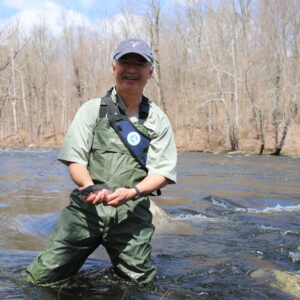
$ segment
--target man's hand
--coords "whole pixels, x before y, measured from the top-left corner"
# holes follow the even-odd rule
[[[90,193],[87,198],[83,202],[90,203],[95,205],[101,203],[104,205],[109,206],[117,207],[125,203],[129,200],[134,198],[138,192],[133,188],[118,188],[113,192],[107,189],[102,189],[96,192]],[[168,184],[168,180],[163,176],[156,174],[152,174],[147,176],[136,186],[139,190],[142,195],[147,195],[156,190]],[[85,185],[84,187],[79,187],[79,191],[83,189],[89,185]]]
[[[96,205],[105,201],[107,201],[107,199],[108,195],[112,193],[110,190],[106,189],[101,189],[101,190],[93,192],[91,192],[84,200],[83,198],[83,202],[88,203],[90,203]],[[79,187],[78,190],[81,191],[87,187]]]
[[[134,189],[130,188],[117,188],[112,194],[108,195],[107,194],[107,199],[103,201],[104,206],[105,205],[109,205],[115,207],[117,207],[123,204],[129,200],[135,197],[136,193],[136,192]]]

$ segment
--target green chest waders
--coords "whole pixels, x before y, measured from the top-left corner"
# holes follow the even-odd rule
[[[51,285],[66,281],[76,273],[90,254],[101,244],[105,247],[115,268],[120,274],[130,278],[141,285],[149,282],[155,277],[156,269],[151,263],[151,247],[150,243],[154,230],[152,223],[152,216],[149,210],[150,205],[148,197],[142,197],[135,201],[131,200],[116,208],[110,206],[87,204],[79,200],[77,188],[70,194],[70,205],[64,209],[57,225],[51,235],[45,248],[27,269],[26,281],[41,285]],[[93,142],[88,167],[91,176],[95,182],[103,182],[113,188],[133,186],[145,178],[147,172],[123,143],[111,125],[109,119],[101,117],[95,129]],[[147,136],[147,129],[140,124],[135,125],[141,133]]]

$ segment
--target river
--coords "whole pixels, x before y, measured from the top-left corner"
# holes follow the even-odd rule
[[[178,174],[178,183],[164,188],[162,196],[152,200],[168,214],[172,221],[172,225],[157,229],[152,241],[152,249],[153,262],[158,268],[158,278],[149,286],[141,288],[132,283],[117,277],[110,268],[110,262],[104,249],[100,247],[92,254],[78,273],[66,286],[49,288],[32,286],[24,283],[22,279],[27,266],[43,247],[62,210],[68,203],[68,196],[74,185],[71,181],[66,167],[56,160],[58,153],[57,149],[4,149],[0,150],[0,277],[0,299],[154,299],[203,299],[207,300],[222,299],[296,299],[294,296],[272,285],[270,281],[250,276],[253,271],[264,268],[277,269],[300,275],[300,157],[286,157],[193,153],[179,153]]]

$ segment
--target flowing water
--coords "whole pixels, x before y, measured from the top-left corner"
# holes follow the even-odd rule
[[[300,275],[300,157],[286,157],[185,153],[179,155],[178,176],[178,184],[164,188],[162,196],[153,200],[164,209],[172,220],[166,228],[158,228],[152,240],[152,250],[153,262],[158,268],[158,278],[149,286],[141,288],[132,283],[117,277],[110,268],[110,262],[104,249],[100,247],[91,255],[77,275],[65,286],[48,288],[32,286],[24,283],[22,279],[27,266],[43,247],[62,210],[68,203],[68,195],[74,186],[69,177],[66,167],[56,161],[57,149],[0,149],[0,299],[208,299],[295,299],[295,297],[271,285],[270,281],[250,276],[252,271],[262,268],[267,268],[284,270]]]

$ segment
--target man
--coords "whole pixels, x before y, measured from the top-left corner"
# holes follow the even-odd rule
[[[115,87],[105,97],[88,101],[78,111],[68,131],[58,159],[67,165],[72,179],[79,186],[70,195],[70,205],[65,208],[44,250],[27,269],[26,281],[41,285],[51,285],[64,282],[76,273],[90,254],[101,244],[106,248],[115,269],[120,275],[131,279],[141,285],[148,283],[155,277],[156,269],[151,263],[151,247],[150,243],[154,228],[151,222],[152,216],[149,210],[150,203],[147,195],[176,180],[176,166],[177,154],[170,123],[165,114],[154,104],[143,96],[143,90],[153,71],[153,58],[151,50],[145,42],[139,39],[129,39],[120,43],[113,54],[112,71],[115,78]],[[106,102],[112,103],[126,118],[128,117],[138,130],[138,136],[134,135],[133,144],[146,137],[150,139],[145,166],[141,165],[130,151],[130,145],[125,145],[112,126],[109,117],[110,109]],[[96,183],[104,183],[113,189],[112,193],[107,188],[90,194],[82,201],[78,195],[81,190]]]

